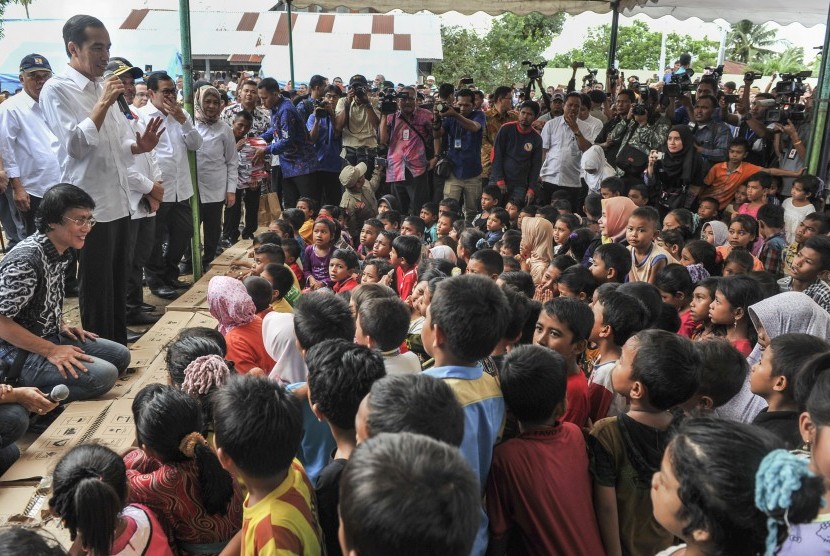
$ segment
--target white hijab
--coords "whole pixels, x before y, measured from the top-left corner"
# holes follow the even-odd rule
[[[582,154],[580,175],[585,181],[588,187],[591,192],[599,192],[601,182],[608,177],[612,177],[617,175],[614,169],[607,161],[605,157],[605,153],[600,145],[594,145]],[[592,173],[587,171],[592,169]]]
[[[306,364],[296,343],[292,313],[282,313],[272,312],[267,314],[263,320],[262,329],[262,335],[265,349],[271,357],[276,362],[269,375],[270,379],[286,384],[306,382],[308,374]]]

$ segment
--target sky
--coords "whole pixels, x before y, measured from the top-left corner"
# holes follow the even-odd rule
[[[158,8],[175,9],[178,5],[178,0],[131,0],[121,1],[91,0],[33,0],[29,11],[33,18],[66,18],[77,13],[89,13],[101,18],[125,17],[130,8]],[[590,28],[611,22],[611,14],[599,14],[587,12],[576,16],[569,16],[560,35],[554,41],[547,53],[549,57],[556,53],[568,51],[583,38]],[[647,23],[652,30],[663,29],[689,35],[698,39],[705,36],[714,41],[720,41],[721,27],[716,23],[707,23],[697,19],[682,21],[667,16],[656,20],[641,14],[632,18],[620,17],[620,24],[624,25],[632,19],[638,19]],[[808,29],[796,23],[785,27],[769,24],[778,30],[778,38],[790,41],[793,45],[804,47],[806,63],[811,62],[817,51],[813,48],[823,44],[825,29],[823,24]],[[492,17],[480,12],[469,17],[453,12],[439,16],[444,24],[472,27],[484,32],[489,28]],[[269,9],[277,0],[245,0],[229,4],[236,10],[255,11]],[[190,0],[191,10],[219,10],[228,9],[228,0]],[[5,17],[9,19],[25,17],[23,7],[11,5],[7,8]],[[722,20],[723,27],[729,27]],[[783,50],[784,45],[778,47]]]

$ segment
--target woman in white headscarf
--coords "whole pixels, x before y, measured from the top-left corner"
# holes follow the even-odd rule
[[[598,145],[594,145],[584,152],[581,158],[581,177],[586,183],[590,192],[599,193],[601,182],[606,178],[618,175],[615,170],[607,161],[602,147]],[[582,207],[573,207],[577,209]]]
[[[264,317],[262,325],[262,335],[265,349],[275,362],[274,366],[270,371],[269,378],[284,384],[290,384],[307,381],[308,372],[304,359],[297,345],[294,330],[293,314],[271,312]]]

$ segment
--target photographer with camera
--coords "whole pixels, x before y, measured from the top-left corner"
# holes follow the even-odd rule
[[[405,87],[398,96],[398,111],[385,117],[384,125],[380,126],[380,148],[388,147],[386,180],[391,186],[393,194],[400,200],[402,213],[417,215],[424,203],[430,200],[429,181],[429,170],[433,169],[437,161],[434,152],[434,143],[429,140],[432,131],[433,117],[431,112],[417,106],[417,94],[414,87]]]
[[[369,176],[373,171],[378,144],[377,134],[380,123],[380,114],[372,105],[372,101],[370,97],[368,83],[364,75],[356,74],[349,81],[348,95],[338,100],[335,110],[335,129],[342,136],[343,149],[341,156],[354,166],[360,162],[366,163]]]
[[[628,89],[622,89],[617,93],[615,102],[612,106],[612,116],[604,125],[595,139],[596,144],[602,146],[606,154],[606,158],[609,163],[614,165],[620,146],[620,141],[627,127],[626,118],[630,117],[631,113],[631,109],[636,100],[636,96],[634,92]],[[623,127],[617,127],[623,122]]]
[[[642,98],[640,102],[631,106],[629,112],[615,127],[611,134],[612,140],[619,145],[614,166],[623,172],[627,181],[636,182],[642,182],[642,172],[647,168],[649,152],[658,149],[665,141],[672,124],[665,115],[655,111],[650,92],[654,91],[656,97],[656,90],[650,89],[648,97]]]
[[[341,201],[341,186],[339,177],[342,166],[340,155],[342,148],[341,134],[337,132],[334,122],[336,105],[341,96],[339,88],[334,85],[330,85],[323,88],[323,94],[320,98],[313,101],[314,107],[312,112],[308,117],[306,126],[309,132],[309,136],[314,145],[317,163],[314,175],[322,194],[321,206],[329,204],[336,205]]]
[[[308,94],[296,97],[293,101],[303,121],[307,122],[309,117],[314,111],[315,107],[323,98],[325,90],[328,84],[326,78],[320,75],[315,74],[310,78],[308,86]]]
[[[693,73],[689,68],[677,78],[673,77],[672,82],[669,86],[664,86],[664,94],[671,97],[675,97],[678,105],[674,111],[673,120],[674,125],[688,125],[693,119],[694,104],[692,103],[691,91],[695,91],[695,100],[707,95],[716,97],[718,92],[718,82],[716,78],[709,76],[705,76],[701,78],[696,87],[691,82],[690,78]],[[718,122],[722,121],[720,108],[716,102],[712,118]],[[671,92],[671,85],[678,84],[681,94],[677,95]]]
[[[465,220],[470,225],[478,209],[482,190],[481,177],[482,168],[480,156],[483,132],[486,121],[483,112],[474,109],[474,93],[469,89],[461,89],[456,95],[456,106],[435,104],[434,111],[433,133],[435,152],[446,152],[446,158],[451,166],[450,174],[444,176],[443,197],[461,201],[463,195]]]

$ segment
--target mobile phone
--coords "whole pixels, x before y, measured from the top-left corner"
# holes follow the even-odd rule
[[[666,153],[661,152],[657,151],[659,152],[656,152],[656,160],[663,160],[664,158],[664,154]]]

